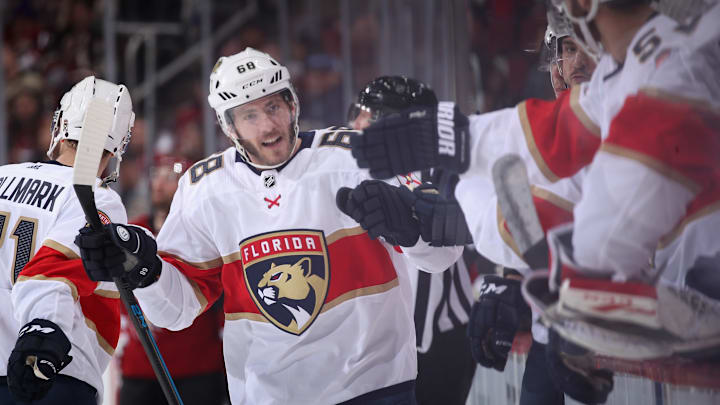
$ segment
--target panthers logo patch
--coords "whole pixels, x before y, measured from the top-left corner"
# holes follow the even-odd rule
[[[319,313],[324,303],[328,290],[330,274],[326,242],[322,231],[302,229],[268,233],[249,238],[240,243],[244,275],[246,286],[258,309],[269,321],[282,330],[297,335],[302,334],[312,323]]]

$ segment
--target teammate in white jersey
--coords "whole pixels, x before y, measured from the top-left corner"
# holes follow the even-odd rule
[[[353,140],[353,155],[378,178],[435,165],[463,172],[456,194],[467,215],[487,193],[486,185],[493,162],[506,153],[516,153],[525,160],[532,184],[547,184],[572,175],[591,163],[582,184],[582,197],[573,210],[574,223],[572,235],[556,234],[550,244],[555,251],[550,288],[559,291],[559,303],[553,307],[551,324],[566,337],[599,353],[624,357],[649,358],[717,346],[720,335],[720,309],[716,300],[718,285],[690,282],[700,260],[718,255],[720,243],[712,236],[720,220],[716,207],[720,142],[717,108],[720,104],[720,78],[717,72],[720,6],[715,5],[681,23],[654,12],[647,1],[556,0],[580,31],[575,38],[597,56],[602,55],[590,81],[563,94],[554,103],[528,99],[514,108],[471,117],[467,128],[457,110],[441,102],[438,112],[413,110],[403,117],[378,123]],[[610,328],[589,326],[577,317],[578,312],[588,318],[620,323]],[[642,327],[645,334],[637,335],[635,329],[619,327],[627,322]],[[392,147],[413,138],[409,151]]]
[[[103,390],[101,377],[109,362],[117,343],[120,325],[118,293],[113,283],[91,281],[86,275],[73,239],[77,230],[86,224],[85,216],[72,187],[72,169],[88,103],[96,97],[115,105],[112,129],[108,136],[98,175],[105,169],[113,155],[119,164],[105,180],[116,179],[120,160],[129,141],[134,120],[130,96],[125,87],[89,76],[79,82],[63,96],[53,118],[51,141],[46,162],[13,164],[0,167],[0,252],[4,269],[0,282],[0,304],[3,310],[0,316],[0,403],[7,404],[30,402],[40,404],[96,404]],[[126,212],[118,194],[104,185],[98,187],[95,196],[99,215],[104,222],[126,222]]]
[[[149,320],[157,326],[175,330],[187,327],[224,292],[224,352],[231,401],[235,404],[296,404],[375,403],[415,403],[413,383],[417,372],[411,296],[406,257],[427,271],[443,271],[459,257],[460,248],[433,248],[419,240],[419,231],[409,213],[401,219],[408,229],[397,237],[406,245],[401,248],[371,237],[351,218],[341,213],[335,205],[336,192],[343,187],[355,187],[371,177],[357,166],[349,151],[349,141],[355,132],[336,128],[299,133],[297,124],[299,105],[287,69],[268,55],[249,48],[235,55],[220,58],[211,73],[209,101],[223,130],[235,145],[196,164],[182,177],[168,217],[157,239],[162,260],[147,260],[148,273],[136,275],[151,285],[135,290]],[[104,235],[116,232],[145,240],[148,236],[131,228],[111,226]],[[90,248],[81,254],[99,265],[106,262],[102,252]],[[123,273],[122,263],[113,263],[104,278]],[[378,215],[387,215],[382,205],[376,206]]]
[[[530,310],[520,294],[521,277],[530,273],[528,264],[524,262],[513,236],[507,228],[506,222],[498,205],[496,196],[492,194],[486,201],[487,213],[475,209],[467,213],[473,229],[482,229],[482,233],[476,235],[475,243],[479,252],[506,268],[504,276],[490,275],[484,276],[479,298],[473,307],[469,328],[474,357],[481,365],[503,371],[516,333],[524,325],[523,321],[529,317]],[[563,389],[577,397],[576,393],[586,391],[576,383],[572,385],[554,383],[567,380],[568,371],[564,369],[562,375],[550,376],[546,359],[547,329],[536,320],[535,314],[532,330],[533,340],[527,357],[520,396],[520,404],[561,404],[564,400]],[[579,49],[570,36],[570,27],[557,31],[548,26],[544,40],[544,64],[540,69],[549,71],[551,82],[557,96],[589,79],[596,65],[589,56]],[[555,226],[572,221],[572,211],[574,204],[580,199],[583,170],[569,178],[565,178],[555,183],[539,186],[531,185],[532,200],[541,226],[544,232]]]

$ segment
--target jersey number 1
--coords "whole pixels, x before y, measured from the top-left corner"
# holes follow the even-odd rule
[[[11,267],[12,271],[12,283],[14,284],[20,272],[33,256],[35,248],[36,236],[38,225],[37,219],[21,216],[17,222],[9,237],[16,240],[15,250],[13,257],[13,262]],[[6,231],[10,216],[10,212],[0,212],[0,247],[1,249],[5,241]]]

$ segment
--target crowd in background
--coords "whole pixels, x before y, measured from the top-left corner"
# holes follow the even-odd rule
[[[90,74],[104,75],[103,20],[104,1],[98,0],[60,0],[56,1],[10,0],[4,2],[2,51],[6,90],[8,162],[43,160],[48,146],[52,114],[60,97],[73,83]],[[301,101],[301,127],[305,129],[344,124],[348,101],[343,99],[342,84],[341,29],[337,1],[316,0],[304,2],[289,2],[289,60],[283,60],[278,34],[277,13],[273,2],[261,2],[257,16],[221,44],[214,56],[230,55],[250,46],[270,54],[288,66]],[[473,75],[478,87],[477,108],[483,112],[513,105],[528,96],[552,97],[546,74],[538,73],[538,54],[532,51],[538,49],[545,26],[544,5],[540,2],[513,0],[476,0],[467,2]],[[197,63],[162,87],[158,93],[154,152],[177,155],[194,161],[204,157],[202,107],[206,100],[206,91],[200,82],[201,64]],[[158,38],[158,67],[162,67],[199,39],[197,10],[192,9],[197,2],[161,0],[148,3],[137,0],[119,1],[117,19],[123,21],[155,21],[178,22],[189,28],[180,36],[162,36]],[[134,108],[137,115],[132,142],[122,164],[119,189],[131,217],[148,211],[146,164],[144,160],[145,130],[141,104],[136,103]],[[380,74],[376,58],[379,24],[377,17],[371,12],[354,16],[350,29],[353,64],[353,92]],[[240,5],[234,1],[213,1],[215,23]],[[118,56],[122,54],[127,37],[118,36]],[[118,65],[118,82],[125,82],[123,67]],[[218,137],[220,147],[225,147],[224,138]]]

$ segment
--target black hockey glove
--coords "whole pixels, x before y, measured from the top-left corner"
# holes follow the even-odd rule
[[[590,352],[564,339],[553,330],[549,329],[549,341],[546,347],[546,358],[548,371],[557,389],[562,391],[575,400],[585,404],[603,404],[613,388],[613,373],[605,369],[596,369],[594,358]]]
[[[21,402],[28,402],[38,400],[44,397],[52,386],[55,376],[68,364],[73,360],[68,354],[71,348],[71,343],[59,326],[49,320],[35,319],[20,329],[18,338],[9,358],[7,370],[7,382],[9,390],[16,399]]]
[[[531,312],[521,295],[520,281],[501,277],[494,275],[486,275],[483,280],[478,301],[473,305],[468,326],[468,335],[471,341],[471,349],[473,357],[478,363],[485,367],[503,371],[516,333],[521,328],[530,324]]]
[[[363,229],[367,230],[370,238],[383,237],[389,244],[409,247],[414,246],[419,238],[419,223],[413,216],[412,207],[404,202],[399,193],[412,193],[408,188],[392,186],[382,181],[376,180],[365,180],[353,189],[344,187],[338,190],[336,197],[336,204],[341,211],[359,223]]]
[[[415,215],[418,219],[420,224],[420,233],[423,240],[429,242],[431,246],[462,246],[473,242],[462,210],[456,200],[443,198],[438,192],[433,185],[423,184],[413,190],[412,195],[402,194],[406,203],[413,206]]]
[[[81,256],[86,272],[92,281],[112,281],[114,277],[124,278],[131,289],[146,287],[157,280],[161,272],[162,264],[157,254],[157,245],[155,239],[142,228],[131,225],[113,224],[104,225],[102,232],[86,227],[81,229],[75,239],[75,243],[80,249]]]
[[[394,175],[402,175],[416,171],[434,167],[446,169],[452,172],[461,173],[469,168],[469,122],[467,117],[463,115],[455,104],[450,102],[440,102],[437,107],[415,107],[383,117],[364,130],[362,136],[351,137],[352,153],[361,168],[369,168],[371,176],[375,178],[389,178]]]

